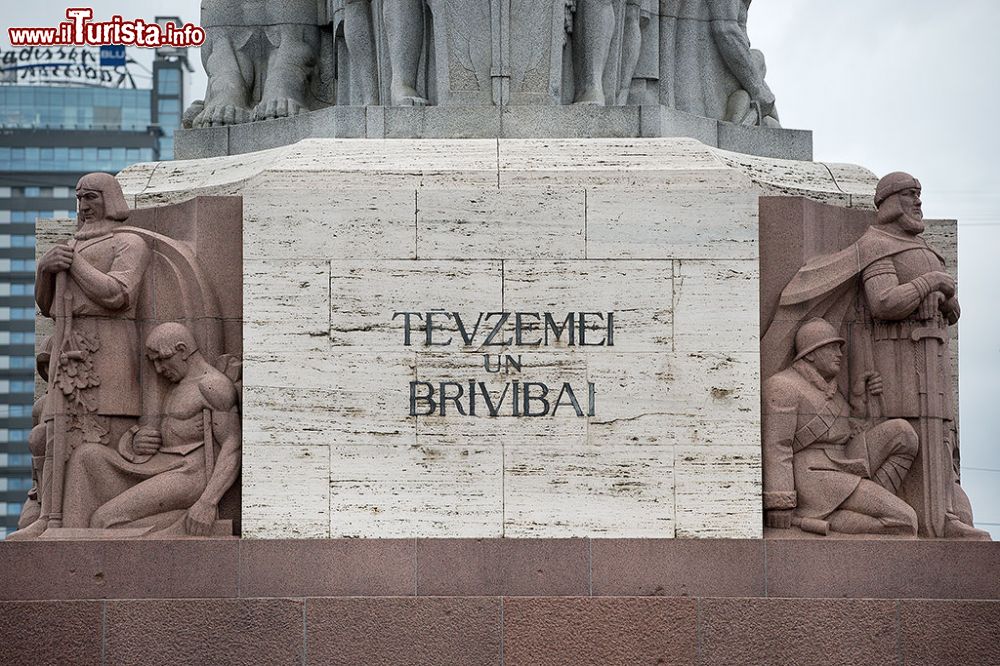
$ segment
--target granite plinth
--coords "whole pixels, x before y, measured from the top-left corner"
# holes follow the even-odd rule
[[[4,663],[190,663],[485,664],[782,663],[992,664],[1000,658],[1000,586],[992,574],[1000,564],[1000,546],[994,543],[941,541],[662,540],[624,539],[217,541],[0,543],[0,660]],[[168,562],[199,563],[192,578],[190,566],[167,566]]]
[[[302,139],[315,138],[421,139],[642,138],[687,137],[724,150],[763,157],[807,161],[812,159],[812,132],[807,130],[743,126],[696,115],[661,105],[609,106],[572,105],[568,106],[509,105],[465,107],[445,106],[408,107],[366,107],[334,106],[285,118],[226,126],[178,130],[175,135],[175,154],[178,160],[243,154],[292,144]]]

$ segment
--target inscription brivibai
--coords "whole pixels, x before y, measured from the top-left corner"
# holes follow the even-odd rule
[[[433,310],[421,312],[399,311],[393,313],[392,321],[402,318],[404,347],[420,346],[428,348],[457,347],[477,350],[490,347],[538,348],[554,346],[575,347],[614,347],[615,312],[572,312],[559,317],[550,312],[480,312],[473,322],[471,317],[464,318],[458,311]],[[555,416],[561,410],[572,409],[576,417],[593,417],[596,413],[596,386],[588,381],[585,391],[569,382],[552,385],[545,382],[513,380],[493,389],[485,382],[472,379],[461,381],[451,380],[432,381],[410,381],[409,415],[414,416],[448,415],[497,417],[502,415],[533,417]],[[483,370],[492,374],[521,372],[522,368],[521,356],[487,354],[483,355]]]

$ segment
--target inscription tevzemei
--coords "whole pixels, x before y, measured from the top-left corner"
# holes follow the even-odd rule
[[[447,347],[455,343],[454,335],[444,339],[439,321],[453,322],[460,334],[462,347],[476,349],[487,347],[540,347],[560,343],[569,347],[614,347],[614,312],[569,312],[561,320],[549,312],[480,312],[470,330],[461,313],[437,310],[425,312],[394,312],[392,319],[403,318],[403,346],[413,346],[415,319],[424,325],[423,345],[427,347]],[[493,395],[485,382],[470,379],[466,381],[442,380],[437,382],[411,381],[409,387],[409,416],[448,415],[447,405],[451,403],[459,415],[497,417],[501,415],[532,417],[555,416],[560,407],[572,408],[578,417],[596,416],[596,386],[588,381],[586,388],[586,411],[582,406],[571,383],[562,382],[557,389],[544,382],[523,382],[512,380],[504,385],[498,396]],[[483,368],[487,373],[520,372],[522,368],[522,356],[497,355],[495,367],[491,367],[491,354],[483,354]],[[505,328],[512,321],[513,335],[503,338]],[[601,331],[602,338],[595,340],[596,331]],[[555,401],[548,397],[557,391]]]

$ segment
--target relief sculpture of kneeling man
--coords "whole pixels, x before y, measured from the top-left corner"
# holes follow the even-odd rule
[[[204,358],[186,325],[167,322],[156,327],[146,339],[146,353],[157,373],[173,384],[165,396],[158,430],[148,425],[134,428],[122,438],[117,449],[97,444],[85,444],[75,450],[68,464],[65,497],[65,527],[87,528],[150,527],[156,531],[202,536],[213,534],[221,498],[237,478],[241,457],[241,437],[237,390],[232,381]]]
[[[873,371],[862,373],[851,388],[851,402],[841,393],[838,382],[845,342],[829,322],[818,318],[804,322],[795,335],[795,359],[792,366],[772,376],[764,383],[763,446],[765,524],[772,528],[789,528],[795,525],[809,531],[825,534],[827,530],[855,534],[917,535],[917,517],[915,512],[897,493],[918,451],[918,437],[912,426],[904,419],[891,419],[874,426],[868,419],[868,402],[882,392],[882,378]]]

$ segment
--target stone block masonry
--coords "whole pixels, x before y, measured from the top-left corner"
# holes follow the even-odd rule
[[[737,156],[688,139],[602,140],[316,140],[241,156],[134,166],[120,176],[137,207],[156,206],[204,194],[241,195],[244,203],[244,446],[243,535],[250,538],[571,537],[761,537],[757,203],[760,195],[796,193],[823,201],[870,197],[875,177],[861,168]],[[613,345],[570,346],[568,333],[542,346],[486,345],[486,324],[473,336],[472,325],[490,313],[510,313],[494,340],[514,338],[517,313],[524,313],[523,340],[540,339],[545,315],[591,322],[586,339],[601,342],[613,312]],[[497,417],[463,415],[449,402],[448,411],[411,410],[411,386],[468,392],[470,380],[477,391],[507,402]],[[514,385],[548,385],[552,403],[567,383],[588,413],[588,387],[593,386],[594,416],[580,416],[567,397],[555,416],[517,417],[511,407]],[[414,318],[413,344],[406,346],[403,312],[424,313],[439,310],[450,314],[436,319],[432,340],[451,344],[426,346],[425,330]],[[493,366],[510,356],[520,368],[497,374],[484,368],[484,357]]]
[[[994,543],[880,540],[485,539],[197,540],[180,541],[0,542],[0,663],[455,664],[572,664],[893,663],[941,665],[993,664],[1000,660],[1000,589],[994,575],[1000,554]]]

